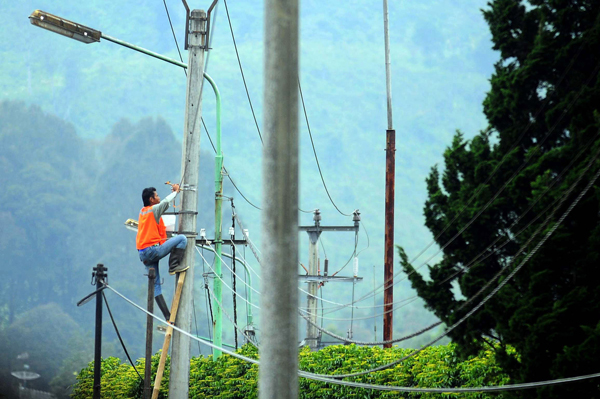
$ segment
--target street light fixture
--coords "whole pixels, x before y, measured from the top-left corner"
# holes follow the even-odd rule
[[[74,39],[87,44],[97,42],[99,42],[102,35],[100,31],[87,27],[40,10],[35,10],[29,17],[31,24]]]

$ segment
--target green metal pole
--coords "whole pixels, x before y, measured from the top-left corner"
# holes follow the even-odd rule
[[[223,163],[223,157],[221,149],[221,100],[219,91],[215,83],[209,75],[205,74],[205,78],[209,81],[215,93],[216,99],[217,129],[216,137],[215,174],[215,251],[216,255],[215,262],[215,272],[218,278],[214,278],[214,291],[216,300],[222,303],[222,285],[221,281],[222,277],[221,250],[222,252],[222,209],[223,177],[222,171]],[[216,346],[220,347],[222,343],[222,309],[217,305],[214,317],[214,328],[213,341]],[[215,360],[223,353],[216,349],[213,353],[213,359]]]

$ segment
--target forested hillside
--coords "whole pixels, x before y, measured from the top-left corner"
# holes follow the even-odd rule
[[[163,182],[178,179],[181,147],[163,120],[147,118],[135,124],[125,119],[116,123],[108,136],[102,140],[81,139],[72,125],[41,111],[39,107],[12,102],[1,102],[0,107],[0,180],[1,222],[0,237],[3,277],[0,283],[0,344],[5,355],[0,366],[0,384],[10,384],[10,372],[22,367],[16,356],[28,352],[27,364],[43,376],[32,384],[44,387],[58,373],[64,362],[75,356],[79,359],[63,377],[72,379],[72,373],[89,361],[93,353],[93,306],[75,307],[77,301],[94,289],[89,285],[91,269],[96,263],[104,263],[108,268],[109,282],[141,300],[147,285],[144,270],[135,252],[135,234],[125,229],[123,223],[128,218],[136,218],[141,205],[141,189],[154,185],[159,192],[170,192]],[[121,323],[121,332],[129,342],[134,354],[140,355],[144,345],[137,332],[145,319],[120,303],[115,303],[113,309]],[[206,161],[201,166],[202,195],[199,204],[199,226],[213,225],[212,177],[214,168],[207,153],[202,156]],[[105,324],[106,344],[115,338],[111,324]],[[114,344],[105,346],[107,353],[123,354]],[[165,286],[169,292],[173,283],[165,276]],[[135,323],[123,324],[128,318]]]

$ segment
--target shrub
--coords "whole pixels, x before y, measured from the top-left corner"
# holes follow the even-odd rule
[[[425,388],[493,386],[507,384],[509,380],[496,363],[494,349],[484,350],[477,356],[461,361],[455,352],[455,345],[450,345],[430,347],[392,368],[357,377],[352,381],[373,384]],[[215,397],[232,399],[257,397],[258,366],[224,354],[214,362],[211,356],[206,357],[200,356],[191,359],[189,398]],[[377,347],[362,347],[354,345],[328,347],[314,353],[304,347],[299,354],[299,363],[302,370],[322,374],[345,374],[370,369],[393,361],[408,354],[413,350],[398,348],[384,349]],[[471,398],[502,398],[500,394],[476,393],[454,394],[412,393],[400,393],[342,386],[300,378],[300,399],[326,398],[445,398],[452,397]],[[134,369],[117,358],[107,358],[102,361],[102,396],[106,398],[142,398],[143,384]],[[92,397],[93,373],[93,362],[79,373],[73,392],[73,399]],[[169,359],[165,368],[159,398],[168,398]],[[237,352],[258,360],[258,350],[252,346],[246,345]],[[152,357],[152,371],[154,380],[160,353]],[[140,359],[135,366],[143,377],[144,359]]]

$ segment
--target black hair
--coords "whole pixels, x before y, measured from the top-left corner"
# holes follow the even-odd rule
[[[148,206],[151,205],[150,202],[150,198],[154,197],[155,191],[156,193],[156,188],[152,187],[148,187],[150,188],[145,188],[142,193],[142,198],[144,206]]]

